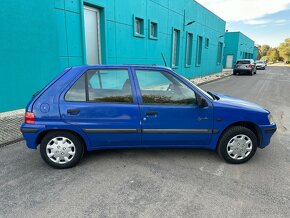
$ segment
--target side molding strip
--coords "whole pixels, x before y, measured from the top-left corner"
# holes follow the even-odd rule
[[[212,129],[143,129],[142,132],[145,133],[153,133],[176,134],[201,134],[199,133],[209,134],[213,132]]]
[[[82,130],[87,133],[137,133],[141,131],[137,129],[86,129],[88,128]]]
[[[86,133],[135,133],[154,134],[207,134],[218,133],[219,131],[220,130],[214,129],[141,129],[143,130],[139,129],[90,129],[86,128],[82,130]]]

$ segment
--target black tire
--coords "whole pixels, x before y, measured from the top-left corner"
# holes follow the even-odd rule
[[[233,73],[233,75],[236,75],[237,74],[234,70]]]
[[[49,165],[54,168],[60,169],[64,169],[74,167],[81,159],[84,153],[84,146],[83,142],[79,138],[79,137],[72,133],[64,131],[54,131],[46,134],[41,141],[40,148],[40,152],[41,156],[45,162]],[[57,138],[61,138],[63,137],[67,138],[70,142],[72,142],[74,146],[73,151],[75,152],[74,155],[69,162],[65,163],[57,163],[51,160],[48,156],[46,151],[47,149],[48,144],[52,139]]]
[[[239,164],[244,163],[250,160],[255,154],[257,149],[258,141],[256,135],[249,129],[245,127],[241,126],[233,126],[224,132],[219,141],[219,143],[217,149],[219,156],[227,162],[233,164]],[[228,143],[237,135],[244,135],[251,139],[252,143],[252,149],[248,155],[243,159],[235,159],[228,154],[227,147]]]

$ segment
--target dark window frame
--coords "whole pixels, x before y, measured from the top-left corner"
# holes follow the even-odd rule
[[[145,36],[145,26],[144,22],[145,22],[143,18],[133,15],[133,33],[135,37],[144,38]],[[137,32],[136,22],[139,21],[140,23],[140,33]]]
[[[210,42],[209,38],[205,38],[205,48],[209,49],[207,48],[209,48],[209,44]]]
[[[193,48],[193,34],[189,32],[187,32],[186,35],[186,40],[185,55],[185,66],[186,68],[190,68],[192,64]],[[190,40],[190,47],[188,48],[189,39],[188,41],[189,38]]]
[[[202,63],[202,55],[203,51],[202,53],[203,47],[203,36],[198,35],[197,38],[196,56],[196,67],[200,67]]]
[[[172,43],[171,60],[171,66],[174,70],[175,69],[179,68],[180,48],[181,35],[181,31],[178,29],[173,27],[172,30]],[[176,41],[175,38],[175,32],[176,34]],[[174,58],[175,56],[175,60]]]
[[[218,42],[218,46],[217,57],[217,65],[221,65],[223,60],[223,45],[225,45],[221,42]]]
[[[154,21],[150,20],[149,21],[149,28],[148,26],[149,32],[148,30],[149,34],[149,39],[153,40],[157,40],[158,38],[158,23]],[[154,33],[156,34],[152,35],[152,31],[151,27],[153,24],[155,31]]]

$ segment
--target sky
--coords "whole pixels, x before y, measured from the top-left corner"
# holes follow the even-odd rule
[[[290,0],[195,0],[216,14],[227,22],[226,29],[229,31],[240,31],[255,41],[255,43],[260,45],[267,44],[273,47],[277,47],[286,38],[290,38]]]

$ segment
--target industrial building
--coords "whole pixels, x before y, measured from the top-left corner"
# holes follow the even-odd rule
[[[256,47],[255,46],[255,42],[247,36],[240,32],[226,32],[225,34],[225,38],[224,57],[223,62],[224,68],[228,69],[232,69],[237,60],[242,59],[252,59],[256,60],[258,52]]]
[[[45,0],[39,1],[35,0],[27,1],[18,0],[10,1],[1,1],[0,16],[1,33],[0,38],[0,61],[2,78],[0,82],[1,97],[0,112],[23,108],[34,93],[42,88],[65,68],[76,65],[91,64],[155,64],[164,65],[161,54],[162,52],[168,65],[177,72],[188,78],[196,77],[222,71],[222,65],[224,41],[225,21],[220,18],[193,0],[176,1],[172,0],[128,0],[124,1],[118,0]]]

